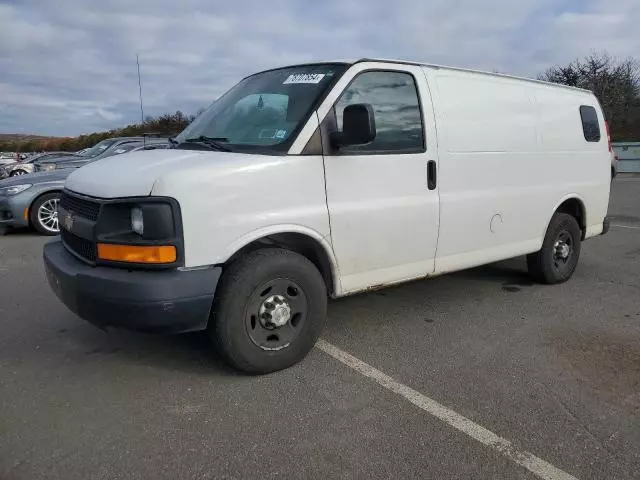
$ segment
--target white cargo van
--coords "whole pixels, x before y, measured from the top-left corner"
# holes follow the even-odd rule
[[[325,323],[327,299],[524,255],[533,278],[548,285],[568,280],[577,266],[582,241],[606,232],[610,181],[610,150],[602,110],[592,92],[500,75],[416,63],[368,60],[299,65],[265,71],[245,78],[215,102],[174,140],[174,149],[125,154],[94,163],[71,173],[60,201],[61,239],[45,246],[44,255],[49,284],[64,303],[79,316],[99,326],[170,332],[207,329],[227,360],[242,371],[261,373],[283,369],[302,359],[314,345]]]

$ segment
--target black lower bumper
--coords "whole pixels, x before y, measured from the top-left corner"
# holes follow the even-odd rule
[[[44,246],[44,260],[46,273],[49,284],[57,296],[66,306],[80,317],[102,328],[114,327],[137,331],[163,333],[177,333],[204,329],[207,325],[216,287],[221,271],[219,266],[193,270],[147,271],[133,271],[101,266],[96,267],[85,264],[67,252],[59,239]]]
[[[603,224],[603,226],[602,235],[606,234],[609,232],[610,228],[610,219],[609,217],[605,217]]]

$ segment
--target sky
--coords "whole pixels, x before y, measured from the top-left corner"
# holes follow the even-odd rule
[[[597,50],[622,58],[640,54],[640,0],[631,0],[245,0],[227,1],[211,0],[0,0],[0,132],[71,136],[125,126],[140,120],[136,55],[140,56],[145,116],[173,112],[196,113],[249,73],[270,67],[322,60],[352,59],[364,57],[395,58],[487,70],[533,77],[554,64],[563,64]]]

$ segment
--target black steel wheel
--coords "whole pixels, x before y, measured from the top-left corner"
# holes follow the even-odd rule
[[[324,326],[326,316],[327,300],[326,287],[322,276],[314,264],[303,256],[291,251],[273,248],[254,251],[240,258],[226,268],[220,281],[209,327],[210,335],[227,361],[235,368],[247,373],[262,374],[284,369],[302,360],[314,345]]]
[[[550,284],[562,283],[570,279],[576,269],[580,253],[582,232],[574,216],[562,213],[556,213],[549,224],[541,250],[527,256],[527,263],[529,272],[533,279],[541,283]]]
[[[308,319],[308,303],[304,290],[291,278],[281,278],[265,282],[256,288],[247,303],[247,307],[245,311],[245,325],[249,336],[255,345],[266,351],[276,351],[288,347],[299,335]]]

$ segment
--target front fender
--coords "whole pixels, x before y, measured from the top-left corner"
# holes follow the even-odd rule
[[[179,202],[183,225],[186,267],[222,264],[243,246],[262,237],[279,233],[300,233],[308,236],[321,244],[335,265],[332,247],[327,240],[330,236],[329,219],[327,207],[322,156],[264,156],[214,152],[218,154],[209,161],[164,175],[155,182],[152,195],[173,197]]]
[[[294,233],[303,235],[311,239],[321,246],[327,257],[331,265],[332,279],[338,293],[340,289],[340,278],[338,264],[330,240],[326,237],[316,230],[301,225],[291,224],[279,224],[257,229],[244,235],[229,245],[225,250],[221,264],[225,262],[236,253],[248,245],[259,240],[273,235],[280,234]]]

